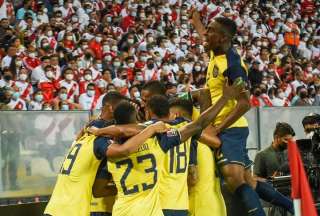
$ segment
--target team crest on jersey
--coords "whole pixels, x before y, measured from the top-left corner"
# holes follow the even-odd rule
[[[219,73],[219,69],[215,64],[212,72],[212,75],[215,79],[218,75]]]
[[[176,129],[172,129],[168,131],[167,132],[167,136],[169,137],[173,137],[178,136],[178,131]]]

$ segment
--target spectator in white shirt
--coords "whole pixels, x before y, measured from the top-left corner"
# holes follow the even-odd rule
[[[91,83],[87,86],[86,92],[80,95],[79,99],[79,103],[81,107],[85,110],[94,110],[96,107],[98,102],[99,96],[98,98],[95,89],[95,84]]]

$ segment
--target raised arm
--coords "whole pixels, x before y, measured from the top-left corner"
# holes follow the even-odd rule
[[[157,123],[151,125],[146,128],[136,135],[132,137],[123,144],[118,144],[114,143],[109,146],[106,152],[106,156],[109,157],[116,157],[116,158],[120,157],[124,157],[138,150],[139,146],[144,143],[147,139],[151,137],[156,133],[163,133],[167,131],[168,129],[165,124],[165,123],[161,122],[157,122]]]

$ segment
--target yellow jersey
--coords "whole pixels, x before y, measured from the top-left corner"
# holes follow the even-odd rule
[[[190,216],[210,216],[214,215],[221,216],[226,216],[226,209],[224,200],[221,192],[220,183],[220,179],[215,175],[216,165],[213,153],[209,147],[203,144],[199,143],[197,150],[197,158],[198,166],[197,164],[198,172],[198,180],[195,186],[191,187],[189,190],[189,200],[190,204],[189,213]]]
[[[159,195],[159,186],[158,182],[163,165],[163,160],[166,152],[171,148],[180,144],[180,135],[178,131],[174,130],[171,130],[166,133],[160,134],[154,137],[150,138],[143,144],[139,147],[138,151],[125,158],[109,159],[107,163],[108,170],[112,175],[113,179],[118,191],[117,198],[114,204],[112,214],[114,216],[135,216],[138,214],[148,216],[163,216]]]
[[[231,82],[238,78],[238,77],[242,77],[244,81],[248,81],[247,74],[247,70],[245,65],[240,56],[235,49],[231,48],[227,54],[223,55],[215,56],[211,50],[210,57],[210,61],[208,67],[206,81],[207,79],[206,86],[209,88],[211,97],[212,104],[215,104],[223,94],[223,87],[227,78]],[[226,117],[235,107],[237,103],[236,100],[229,100],[222,110],[220,112],[215,119],[213,123],[216,125],[220,124]],[[230,127],[247,127],[248,125],[247,120],[242,115],[237,121],[233,123]]]
[[[188,187],[187,182],[189,161],[192,155],[196,152],[195,147],[196,149],[194,138],[189,138],[188,140],[175,147],[170,149],[165,156],[164,161],[164,166],[160,180],[160,198],[162,209],[171,210],[188,210],[189,208]],[[185,118],[178,118],[173,121],[168,122],[170,128],[179,128],[189,123]],[[196,154],[192,159],[192,164],[196,163]],[[191,151],[192,148],[195,151]]]
[[[97,137],[93,135],[85,134],[79,139],[74,141],[63,163],[57,178],[56,184],[49,202],[45,210],[45,213],[53,216],[88,216],[90,213],[90,204],[92,196],[92,188],[96,174],[102,159],[105,159],[105,153],[110,143],[110,139],[103,137]]]

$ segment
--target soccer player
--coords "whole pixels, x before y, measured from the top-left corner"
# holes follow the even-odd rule
[[[220,179],[215,175],[216,169],[216,165],[213,154],[212,150],[208,146],[203,144],[199,144],[197,148],[197,176],[198,176],[196,184],[193,186],[189,187],[189,216],[209,216],[213,215],[226,216],[226,209],[220,186]],[[190,100],[178,99],[170,101],[170,118],[173,119],[181,117],[188,119],[191,119],[193,114],[193,105]]]
[[[188,215],[188,205],[187,180],[186,164],[188,164],[189,154],[187,153],[188,149],[187,144],[184,143],[186,141],[192,136],[198,133],[201,133],[202,129],[208,126],[209,122],[217,115],[227,101],[235,95],[238,95],[242,89],[238,86],[235,83],[233,87],[228,87],[223,96],[216,105],[211,107],[199,117],[199,119],[194,122],[189,123],[178,129],[180,133],[181,138],[180,142],[183,142],[183,151],[177,148],[166,155],[165,166],[163,170],[160,182],[160,192],[161,206],[163,209],[164,215]],[[160,120],[168,121],[169,113],[169,105],[167,100],[165,97],[155,95],[147,103],[146,109],[147,113],[146,116]],[[91,132],[98,134],[110,134],[110,131],[114,130],[114,127],[110,127],[94,131],[91,127]],[[119,127],[121,132],[127,129]],[[131,208],[134,204],[132,199],[130,204]],[[139,200],[135,205],[139,205]],[[127,215],[132,215],[127,212],[126,211]],[[128,118],[123,114],[124,118]],[[113,213],[114,214],[115,207],[114,206]],[[214,147],[217,144],[213,144]],[[125,215],[124,213],[119,215]]]
[[[246,141],[249,133],[247,120],[243,116],[250,108],[249,97],[247,93],[243,93],[238,99],[229,101],[213,122],[222,144],[218,158],[218,164],[229,189],[242,200],[249,215],[265,215],[260,203],[259,197],[274,204],[286,208],[289,212],[293,212],[293,202],[279,193],[270,185],[264,182],[258,182],[252,176],[251,169],[252,161],[249,159],[246,148]],[[240,76],[244,81],[248,81],[247,70],[240,56],[236,50],[232,45],[232,41],[237,31],[237,27],[234,21],[227,18],[221,17],[216,18],[210,23],[206,29],[201,22],[199,13],[194,10],[192,14],[192,23],[200,36],[204,41],[205,49],[210,53],[210,60],[207,72],[207,86],[210,91],[212,105],[215,104],[222,94],[222,87],[226,80],[231,83]]]
[[[108,157],[122,157],[136,151],[141,143],[154,133],[164,130],[164,126],[160,123],[154,126],[146,128],[141,134],[141,136],[131,138],[122,145],[119,145],[113,142],[109,138],[103,137],[97,137],[91,134],[86,133],[78,139],[74,141],[63,163],[57,178],[56,184],[50,200],[45,211],[45,215],[58,216],[88,216],[90,213],[90,203],[92,195],[92,186],[100,163]],[[94,124],[95,126],[102,127],[104,122],[109,114],[102,112],[101,120]],[[112,109],[108,103],[104,102],[105,106],[102,109]]]

